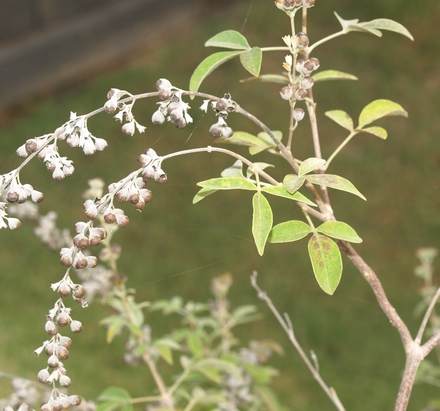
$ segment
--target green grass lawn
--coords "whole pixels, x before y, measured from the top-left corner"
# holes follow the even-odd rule
[[[303,242],[268,246],[262,259],[252,244],[250,194],[246,192],[218,193],[192,206],[197,181],[218,176],[220,171],[233,163],[224,155],[204,154],[191,157],[180,157],[164,164],[169,182],[152,187],[154,198],[141,215],[124,206],[132,222],[115,237],[124,246],[119,269],[129,276],[128,286],[137,289],[137,298],[152,300],[180,295],[187,299],[203,300],[209,297],[209,279],[228,270],[234,274],[233,302],[258,304],[265,319],[242,329],[241,337],[270,338],[279,341],[286,349],[286,356],[273,359],[282,372],[275,384],[283,401],[294,411],[334,409],[305,368],[265,306],[256,297],[248,279],[253,269],[259,270],[261,286],[272,296],[280,311],[290,314],[298,337],[306,351],[315,350],[323,377],[336,389],[347,410],[366,411],[392,409],[405,359],[398,335],[377,306],[371,291],[347,259],[340,287],[332,298],[324,294],[315,283]],[[415,335],[419,319],[413,317],[420,284],[413,276],[414,252],[420,246],[439,246],[440,219],[439,206],[440,124],[437,113],[440,106],[440,39],[436,36],[440,3],[432,0],[421,6],[408,0],[359,2],[355,0],[319,2],[310,12],[310,36],[312,41],[339,29],[333,9],[346,19],[359,17],[361,21],[382,17],[399,20],[414,34],[415,42],[388,32],[380,39],[360,33],[351,34],[316,50],[322,69],[338,69],[355,74],[361,81],[318,84],[313,90],[318,104],[324,155],[329,154],[345,136],[340,129],[324,117],[325,110],[344,109],[356,118],[360,110],[373,99],[388,98],[401,104],[410,113],[409,119],[391,118],[381,123],[391,134],[386,142],[367,135],[358,136],[332,166],[332,172],[349,178],[368,199],[366,203],[347,194],[331,192],[336,216],[354,227],[365,242],[356,248],[379,275],[390,299]],[[69,117],[69,111],[85,113],[103,104],[107,91],[114,86],[134,93],[152,90],[157,79],[163,76],[184,89],[194,68],[210,51],[202,47],[205,40],[223,29],[243,30],[251,45],[281,45],[280,37],[288,32],[290,26],[269,0],[243,1],[226,13],[179,32],[174,42],[160,45],[139,61],[39,102],[0,130],[0,169],[3,174],[20,163],[13,153],[26,139],[52,131]],[[138,101],[135,110],[137,120],[148,127],[146,134],[130,138],[121,134],[120,125],[103,113],[89,123],[94,135],[108,139],[109,147],[105,152],[86,158],[77,150],[65,151],[77,166],[73,177],[55,184],[41,164],[32,164],[20,178],[46,194],[40,210],[47,212],[55,206],[61,226],[70,227],[83,217],[81,193],[90,179],[100,175],[108,183],[118,180],[137,167],[136,156],[149,146],[160,154],[214,143],[207,131],[215,116],[198,114],[199,101],[192,101],[194,124],[180,132],[170,126],[154,127],[149,120],[155,108],[155,101]],[[18,232],[0,231],[1,310],[0,315],[0,370],[33,378],[46,361],[31,353],[44,339],[44,316],[55,300],[49,286],[64,273],[57,256],[35,240],[31,224],[25,221]],[[122,359],[122,339],[106,346],[104,329],[96,324],[108,311],[95,303],[86,310],[76,307],[73,314],[83,321],[85,331],[76,337],[67,368],[73,382],[71,391],[94,399],[107,385],[122,385],[135,395],[144,395],[153,382],[144,369],[125,366]],[[205,84],[204,91],[221,95],[227,91],[245,108],[263,119],[269,127],[287,132],[287,107],[278,97],[278,86],[236,83],[247,74],[234,62],[219,69]],[[439,391],[423,385],[416,386],[409,409],[418,411]],[[300,216],[299,211],[288,203],[273,200],[275,223]],[[296,139],[300,156],[312,155],[306,123],[301,125]],[[264,62],[263,72],[281,72],[282,52]],[[259,131],[241,118],[230,118],[235,130]],[[166,323],[156,315],[151,322],[156,333],[167,332]],[[257,161],[275,162],[273,156],[262,154]]]

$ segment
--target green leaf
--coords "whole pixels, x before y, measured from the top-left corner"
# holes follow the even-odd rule
[[[253,47],[252,49],[241,53],[240,58],[241,63],[246,70],[254,76],[258,76],[260,72],[261,68],[262,60],[262,50],[258,47]]]
[[[358,235],[354,229],[346,223],[338,221],[327,221],[322,224],[316,228],[316,231],[326,235],[330,237],[354,243],[361,243],[362,239]]]
[[[103,325],[107,326],[107,332],[106,339],[107,343],[111,343],[113,340],[120,332],[125,326],[126,325],[126,321],[121,317],[117,316],[109,316],[100,321],[100,324]]]
[[[339,249],[336,243],[331,239],[321,234],[317,233],[312,236],[308,244],[308,250],[314,273],[317,281],[322,290],[328,294],[332,295],[336,289],[340,281],[342,273],[342,261]]]
[[[314,82],[316,82],[334,80],[358,80],[358,78],[352,74],[336,70],[324,70],[312,75]]]
[[[261,140],[261,139],[256,136],[246,132],[238,131],[234,131],[233,135],[228,138],[220,138],[216,139],[216,143],[226,143],[247,146],[259,146],[266,145]]]
[[[342,26],[343,32],[347,33],[351,31],[356,31],[361,32],[368,33],[381,37],[382,33],[378,30],[377,29],[364,27],[360,24],[358,19],[346,20],[342,19],[335,11],[334,13]]]
[[[257,167],[258,167],[259,170],[263,170],[269,167],[274,167],[274,165],[268,163],[260,162],[256,162],[252,164]],[[248,167],[246,174],[247,178],[249,178],[253,175],[256,174],[252,167]]]
[[[199,338],[196,334],[192,333],[188,335],[187,342],[188,347],[191,353],[196,357],[202,357],[203,355],[203,346]]]
[[[383,18],[380,18],[367,22],[358,23],[360,24],[358,25],[368,29],[374,29],[391,31],[405,36],[413,41],[414,39],[410,32],[401,24],[392,20]]]
[[[366,105],[360,114],[359,119],[359,123],[358,128],[361,128],[377,120],[386,116],[395,116],[399,115],[404,117],[408,117],[408,113],[398,104],[389,100],[385,99],[378,99]]]
[[[220,47],[232,49],[243,50],[247,50],[251,48],[246,39],[242,34],[237,31],[233,30],[227,30],[217,34],[205,42],[205,47]]]
[[[325,164],[327,162],[323,159],[312,157],[310,157],[302,162],[299,168],[299,176],[302,176],[311,172],[315,170]]]
[[[243,165],[242,161],[238,160],[232,165],[233,166],[227,168],[221,172],[221,176],[224,177],[232,177],[245,178],[243,173],[242,171]]]
[[[242,376],[240,367],[237,365],[231,362],[215,358],[205,358],[200,360],[193,364],[192,369],[200,372],[207,369],[212,369],[224,372],[241,380]]]
[[[240,54],[241,54],[241,51],[226,51],[212,54],[203,60],[197,67],[193,73],[191,77],[189,87],[189,91],[196,92],[199,88],[204,79],[218,67],[227,61]]]
[[[257,320],[262,317],[257,313],[257,307],[253,305],[243,305],[234,310],[231,314],[230,318],[227,325],[231,328],[237,325],[252,322]]]
[[[275,152],[276,148],[277,148],[276,144],[269,135],[265,132],[260,132],[257,136],[261,141],[260,146],[250,147],[249,151],[251,155],[254,155],[259,153],[265,150],[269,150],[271,152]],[[274,136],[274,137],[281,141],[282,137],[282,132],[280,131],[271,131]]]
[[[251,77],[240,80],[241,83],[252,82],[270,82],[280,84],[284,84],[284,85],[289,82],[288,76],[286,75],[270,74],[263,74],[263,75],[256,77]]]
[[[373,127],[369,127],[361,129],[358,131],[368,133],[380,138],[385,139],[388,137],[388,133],[387,132],[384,128],[377,126],[371,126]]]
[[[291,194],[295,193],[303,184],[305,180],[305,177],[292,174],[289,174],[284,177],[283,182],[283,187]]]
[[[228,177],[226,178],[214,178],[197,183],[198,186],[211,189],[220,190],[242,189],[243,190],[256,190],[257,186],[251,182],[245,179],[238,177]]]
[[[272,228],[273,218],[272,210],[268,201],[261,192],[256,192],[253,197],[253,214],[252,231],[256,246],[259,254],[263,255],[264,250],[271,228]]]
[[[270,387],[266,386],[256,386],[253,388],[258,398],[262,401],[264,409],[267,411],[282,411],[283,409],[279,403],[277,395],[273,391]]]
[[[350,193],[356,195],[366,201],[366,199],[355,187],[350,181],[342,177],[336,175],[326,174],[315,174],[313,175],[308,175],[307,180],[314,184],[316,184],[329,187],[343,191],[349,192]]]
[[[341,25],[344,32],[347,33],[351,31],[356,31],[368,33],[373,34],[381,38],[382,34],[379,30],[373,29],[365,28],[359,25],[359,21],[358,19],[346,20],[342,18],[335,12],[334,13],[335,15],[339,21]]]
[[[267,187],[262,187],[262,191],[269,194],[289,199],[290,200],[298,201],[313,207],[316,207],[316,204],[314,203],[302,194],[300,192],[296,192],[292,194],[291,194],[282,186],[265,186]]]
[[[202,200],[208,196],[218,191],[219,190],[206,188],[201,188],[198,192],[194,197],[192,201],[193,204],[195,204]]]
[[[303,238],[307,235],[313,232],[313,231],[309,225],[301,221],[297,220],[293,220],[281,223],[273,227],[270,233],[268,241],[271,243],[280,243],[291,242],[299,240]]]
[[[167,364],[171,365],[173,364],[173,360],[172,351],[169,347],[165,346],[159,346],[157,348],[159,355]]]
[[[335,122],[342,127],[349,130],[349,131],[353,131],[354,130],[354,126],[353,121],[349,114],[342,110],[333,110],[325,112],[325,115],[333,121]]]
[[[98,400],[105,402],[97,408],[103,411],[121,408],[124,411],[132,411],[133,408],[130,402],[131,397],[128,391],[122,388],[113,386],[104,390],[104,392],[99,395]]]

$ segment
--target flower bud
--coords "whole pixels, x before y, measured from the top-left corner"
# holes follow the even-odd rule
[[[69,356],[69,352],[67,348],[62,346],[57,346],[56,350],[56,354],[58,358],[62,360],[66,360]]]
[[[297,44],[300,49],[307,47],[309,44],[309,39],[306,33],[302,32],[300,32],[296,34],[297,40]]]
[[[73,320],[70,324],[71,331],[75,333],[78,333],[82,331],[82,324],[81,322],[77,320]]]
[[[222,137],[226,138],[230,138],[233,134],[233,131],[231,127],[226,126],[221,128],[221,133]]]
[[[72,395],[68,397],[69,399],[69,401],[72,405],[77,406],[81,404],[82,400],[82,398],[80,396],[76,395]]]
[[[282,99],[286,100],[290,100],[293,94],[293,91],[291,86],[284,86],[280,91],[280,95]]]
[[[38,372],[38,377],[37,375],[38,380],[42,383],[46,383],[50,375],[50,374],[47,369],[43,369]]]
[[[309,89],[313,87],[314,83],[314,79],[312,77],[306,76],[308,77],[304,77],[301,81],[301,88],[308,90]]]
[[[57,334],[58,330],[58,326],[52,320],[48,320],[45,325],[45,329],[46,333],[52,336],[56,334]]]
[[[293,112],[293,117],[295,121],[300,121],[304,118],[305,114],[304,110],[300,108],[295,108]]]
[[[116,111],[118,102],[116,96],[113,96],[105,103],[104,108],[105,111],[110,114],[115,112]],[[110,92],[109,93],[110,95]]]
[[[315,3],[315,0],[302,0],[303,7],[308,8],[313,7]]]
[[[73,291],[73,295],[78,298],[83,298],[85,294],[85,290],[83,286],[79,284],[77,284],[74,289]]]
[[[26,145],[24,143],[23,145],[19,147],[16,151],[17,156],[23,158],[27,157],[28,153],[26,149]]]
[[[57,315],[56,320],[57,324],[62,327],[68,325],[71,319],[69,315],[65,312],[61,312]]]
[[[71,379],[66,375],[62,375],[59,380],[61,386],[65,388],[69,387],[71,384]]]
[[[83,234],[77,234],[73,239],[73,244],[77,247],[83,250],[84,249],[88,248],[89,244],[89,239]]]
[[[221,137],[222,133],[221,132],[221,128],[217,123],[215,124],[214,124],[210,127],[209,132],[213,137],[217,138]]]
[[[58,292],[61,297],[66,297],[70,295],[71,289],[67,282],[63,281],[60,285],[58,289]]]
[[[152,114],[152,120],[153,124],[158,125],[162,125],[165,121],[165,115],[159,110],[158,110]]]
[[[308,93],[307,92],[305,89],[301,89],[301,88],[295,91],[295,98],[298,100],[304,100],[307,96]]]
[[[50,368],[58,368],[60,364],[58,357],[54,354],[52,354],[49,358],[47,362],[47,363]]]
[[[64,347],[68,349],[72,346],[72,339],[69,337],[65,336],[61,336],[59,340],[59,344]]]
[[[135,125],[134,121],[130,121],[132,122],[127,123],[122,126],[122,132],[127,135],[129,136],[133,136],[135,132]]]
[[[27,152],[30,153],[36,152],[38,149],[38,144],[36,140],[34,139],[30,139],[26,141],[25,146]]]

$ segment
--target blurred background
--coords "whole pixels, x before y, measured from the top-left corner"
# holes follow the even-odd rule
[[[264,258],[259,257],[252,242],[250,193],[218,193],[192,206],[197,181],[215,177],[233,161],[225,156],[203,154],[196,157],[180,157],[164,164],[168,177],[167,185],[151,186],[155,196],[141,215],[124,206],[132,223],[115,237],[123,247],[119,268],[129,276],[128,286],[136,289],[138,299],[155,300],[180,295],[186,299],[205,301],[209,296],[209,282],[214,276],[227,272],[233,273],[232,304],[257,304],[265,319],[242,328],[240,337],[271,338],[285,346],[286,356],[272,359],[281,372],[274,385],[282,401],[294,411],[310,411],[332,407],[289,344],[285,335],[249,284],[251,270],[258,270],[260,284],[273,298],[280,311],[289,313],[302,348],[316,352],[323,378],[336,389],[346,408],[361,411],[392,409],[404,364],[404,355],[398,335],[377,306],[370,288],[345,258],[343,281],[333,297],[326,296],[317,286],[308,259],[305,242],[267,246]],[[332,172],[349,178],[368,199],[366,203],[345,193],[330,192],[337,218],[353,226],[365,242],[356,247],[380,277],[392,303],[415,334],[420,320],[414,314],[422,281],[414,277],[415,251],[421,246],[439,246],[440,220],[439,206],[440,126],[440,39],[437,34],[440,3],[436,0],[421,2],[399,0],[361,2],[354,0],[318,1],[309,14],[309,37],[313,42],[340,29],[333,10],[346,19],[366,21],[380,17],[394,19],[408,28],[416,41],[386,31],[382,38],[354,32],[315,50],[323,69],[338,69],[359,76],[358,82],[326,82],[314,87],[324,154],[329,155],[345,137],[343,130],[324,117],[325,110],[343,109],[356,119],[361,109],[373,99],[387,98],[399,103],[409,112],[409,119],[390,117],[380,122],[390,133],[386,142],[369,135],[358,135],[332,166]],[[195,1],[33,1],[0,1],[0,173],[6,173],[21,163],[14,151],[29,138],[51,132],[68,119],[70,110],[81,115],[103,105],[108,90],[113,87],[136,93],[153,90],[157,78],[168,78],[174,85],[186,89],[192,71],[212,50],[203,48],[204,42],[219,31],[230,29],[241,31],[253,46],[282,45],[281,37],[290,31],[289,21],[269,0]],[[106,151],[87,158],[76,149],[63,152],[75,162],[75,175],[56,185],[41,163],[34,162],[23,171],[20,178],[46,194],[41,213],[56,209],[60,227],[72,228],[75,222],[83,219],[81,194],[92,177],[103,177],[108,184],[118,180],[137,167],[136,157],[149,146],[160,154],[214,143],[207,130],[215,117],[198,112],[199,101],[191,101],[194,123],[182,131],[170,126],[154,127],[149,120],[156,106],[155,101],[137,101],[134,112],[138,121],[148,127],[144,135],[123,136],[120,124],[104,113],[89,121],[90,131],[110,142]],[[24,221],[18,232],[0,231],[0,370],[33,379],[45,361],[32,353],[44,339],[44,317],[56,298],[48,286],[64,274],[57,255],[35,240],[32,222]],[[67,366],[72,382],[71,391],[93,399],[108,385],[124,386],[134,395],[143,395],[152,382],[144,369],[123,365],[122,338],[106,346],[104,329],[96,324],[109,311],[95,303],[86,310],[76,307],[73,314],[83,322],[85,331],[76,337]],[[279,85],[238,83],[248,75],[234,60],[211,75],[201,89],[220,96],[229,91],[234,99],[272,128],[286,133],[288,109],[278,96]],[[423,410],[430,398],[440,397],[438,388],[416,385],[409,409]],[[306,121],[298,128],[294,148],[299,159],[313,154]],[[301,217],[296,207],[270,198],[275,214],[275,223]],[[280,73],[284,53],[264,54],[262,73]],[[232,129],[257,133],[257,129],[242,118],[229,116]],[[167,322],[156,316],[150,318],[154,334],[167,333]],[[276,162],[272,155],[261,154],[256,161]],[[281,164],[274,177],[280,178],[286,171]],[[10,382],[1,380],[3,394]]]

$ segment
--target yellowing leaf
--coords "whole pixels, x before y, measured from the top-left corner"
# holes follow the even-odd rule
[[[359,119],[359,123],[358,128],[362,128],[367,125],[377,120],[386,116],[398,116],[408,117],[408,113],[398,104],[389,100],[385,99],[378,99],[366,105],[360,114]]]
[[[332,295],[336,289],[340,281],[342,274],[342,261],[339,249],[336,243],[329,238],[321,234],[317,233],[312,236],[308,244],[308,250],[314,273],[317,281],[322,290],[328,294]]]
[[[225,178],[214,178],[197,183],[198,186],[209,189],[220,190],[242,189],[245,190],[255,190],[257,189],[256,185],[249,181],[243,178],[237,177],[229,177]]]
[[[342,110],[333,110],[325,112],[325,115],[332,120],[342,127],[350,131],[353,131],[354,127],[353,121],[349,114]]]

